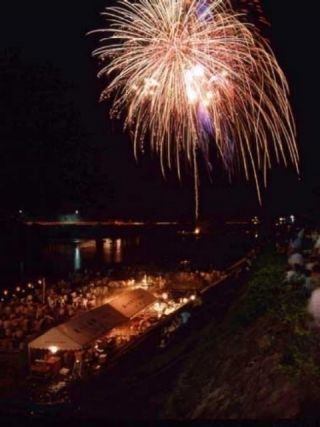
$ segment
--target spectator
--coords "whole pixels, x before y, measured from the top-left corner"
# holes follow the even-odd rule
[[[288,259],[288,264],[292,267],[300,266],[303,267],[304,265],[304,261],[303,256],[298,252],[296,251],[290,255]]]

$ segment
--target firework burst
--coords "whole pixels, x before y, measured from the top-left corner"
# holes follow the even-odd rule
[[[125,126],[132,134],[136,156],[145,143],[149,142],[152,149],[159,154],[163,175],[167,167],[176,170],[180,179],[182,164],[186,161],[190,164],[195,176],[196,204],[196,216],[198,216],[198,152],[203,155],[210,170],[210,146],[214,146],[230,177],[237,171],[244,173],[246,178],[254,177],[258,197],[261,202],[260,177],[266,186],[267,174],[273,158],[286,164],[291,161],[298,171],[298,153],[295,141],[295,127],[288,99],[288,87],[286,79],[269,45],[252,25],[246,23],[242,15],[234,12],[230,0],[138,0],[134,2],[119,0],[115,6],[106,8],[103,14],[109,22],[108,28],[97,30],[105,34],[94,54],[104,63],[98,75],[108,77],[108,84],[102,94],[101,99],[112,97],[111,117],[119,117],[125,112]]]

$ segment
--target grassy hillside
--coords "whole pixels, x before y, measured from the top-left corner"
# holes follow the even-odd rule
[[[320,400],[320,333],[310,328],[305,308],[308,300],[300,287],[294,287],[283,283],[286,259],[271,251],[265,251],[259,257],[254,267],[246,288],[241,297],[231,308],[223,323],[219,325],[209,323],[201,332],[201,339],[190,355],[163,409],[162,417],[175,418],[288,418],[310,415],[316,415]]]

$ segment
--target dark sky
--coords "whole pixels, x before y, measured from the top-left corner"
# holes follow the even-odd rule
[[[138,164],[134,160],[130,141],[121,129],[121,123],[110,123],[106,105],[97,103],[102,83],[96,80],[97,62],[89,55],[98,40],[93,36],[85,37],[86,31],[103,26],[103,21],[99,14],[106,4],[106,0],[4,1],[1,5],[0,40],[0,140],[2,147],[0,174],[0,191],[2,210],[22,210],[31,214],[43,214],[67,212],[77,208],[87,215],[100,215],[105,217],[168,218],[180,218],[191,219],[193,214],[193,190],[192,177],[186,177],[184,184],[179,184],[173,175],[163,181],[157,159],[141,158]],[[315,1],[294,2],[287,0],[263,0],[265,15],[271,23],[270,38],[278,59],[288,78],[292,93],[292,101],[299,134],[298,142],[302,160],[302,181],[298,180],[293,171],[275,167],[269,177],[269,186],[263,197],[263,213],[317,212],[320,198],[320,181],[318,131],[319,68],[317,58],[317,14],[314,8]],[[253,182],[245,183],[241,177],[236,177],[231,186],[220,167],[216,167],[212,185],[203,172],[201,192],[201,209],[203,219],[217,215],[232,216],[260,213]]]

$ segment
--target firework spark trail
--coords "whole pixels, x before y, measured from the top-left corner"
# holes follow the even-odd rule
[[[195,191],[198,198],[198,176],[197,153],[202,152],[210,169],[209,144],[214,143],[225,167],[231,176],[238,168],[244,172],[246,179],[253,175],[258,197],[261,202],[259,175],[263,175],[265,185],[268,172],[273,157],[287,165],[289,159],[298,170],[299,157],[295,140],[295,127],[288,99],[289,88],[286,79],[269,45],[252,25],[245,23],[243,15],[235,13],[229,0],[139,0],[131,3],[125,0],[119,0],[116,6],[106,8],[104,14],[109,22],[108,28],[96,31],[106,33],[106,37],[101,39],[101,46],[93,52],[104,64],[97,76],[108,76],[109,82],[101,96],[101,100],[113,96],[112,117],[119,117],[126,111],[125,125],[132,133],[136,157],[145,139],[149,141],[152,149],[159,154],[163,175],[167,167],[176,169],[180,178],[183,160],[189,163],[195,174]],[[198,199],[196,205],[196,217],[198,214]]]

